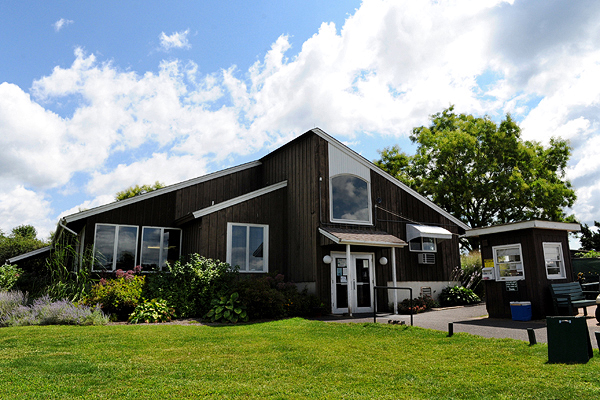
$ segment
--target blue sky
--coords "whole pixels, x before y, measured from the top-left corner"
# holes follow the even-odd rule
[[[79,2],[2,2],[0,8],[0,148],[0,227],[5,233],[19,224],[34,224],[43,238],[54,228],[59,217],[112,201],[116,192],[131,185],[159,181],[170,184],[258,158],[314,126],[318,126],[373,161],[381,148],[398,143],[408,154],[415,151],[408,138],[413,127],[428,124],[428,117],[454,103],[457,111],[500,118],[508,112],[521,124],[524,139],[546,142],[554,135],[570,140],[574,151],[566,174],[577,189],[578,200],[571,212],[588,224],[600,219],[600,208],[595,200],[600,194],[600,137],[598,133],[600,94],[600,3],[593,1],[568,2],[551,0],[507,1],[495,0],[433,1],[387,0],[333,1]]]

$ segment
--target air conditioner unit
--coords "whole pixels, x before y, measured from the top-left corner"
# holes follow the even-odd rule
[[[421,264],[435,264],[435,254],[433,253],[419,253],[418,256],[418,263]]]

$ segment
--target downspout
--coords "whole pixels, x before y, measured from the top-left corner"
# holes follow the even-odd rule
[[[78,234],[72,230],[62,223],[63,219],[62,219],[60,220],[59,221],[59,225],[64,229],[71,233],[75,236],[78,236]]]

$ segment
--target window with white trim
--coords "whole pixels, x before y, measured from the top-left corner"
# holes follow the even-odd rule
[[[498,277],[497,281],[503,281],[520,280],[524,279],[524,271],[523,267],[521,245],[519,244],[510,244],[512,245],[496,246],[492,248],[493,253],[494,265],[496,269],[496,276]]]
[[[268,225],[228,223],[227,230],[227,262],[232,266],[239,266],[239,272],[262,273],[268,272]]]
[[[166,263],[172,264],[180,259],[181,253],[181,240],[182,238],[181,229],[174,228],[154,227],[143,227],[142,232],[141,255],[140,264],[142,267],[142,271],[159,271],[166,267]]]
[[[410,251],[417,252],[437,252],[436,240],[435,238],[427,237],[419,237],[409,241],[409,247]]]
[[[544,242],[543,245],[543,250],[546,270],[547,278],[550,279],[561,279],[565,278],[565,270],[564,261],[561,243],[548,243]]]
[[[341,174],[332,177],[330,180],[330,196],[331,218],[332,222],[350,223],[359,224],[371,224],[372,219],[371,214],[371,203],[370,186],[367,181],[357,176],[348,174]]]
[[[93,267],[93,271],[112,271],[120,269],[125,270],[132,270],[136,265],[137,254],[138,232],[139,228],[137,226],[106,224],[96,224],[95,230],[94,247],[93,255],[95,259]]]

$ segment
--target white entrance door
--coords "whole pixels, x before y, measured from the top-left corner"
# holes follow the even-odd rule
[[[374,289],[374,253],[351,253],[350,267],[348,265],[345,253],[331,253],[332,260],[332,312],[335,314],[348,313],[348,289],[352,297],[353,313],[373,312],[372,302]]]

